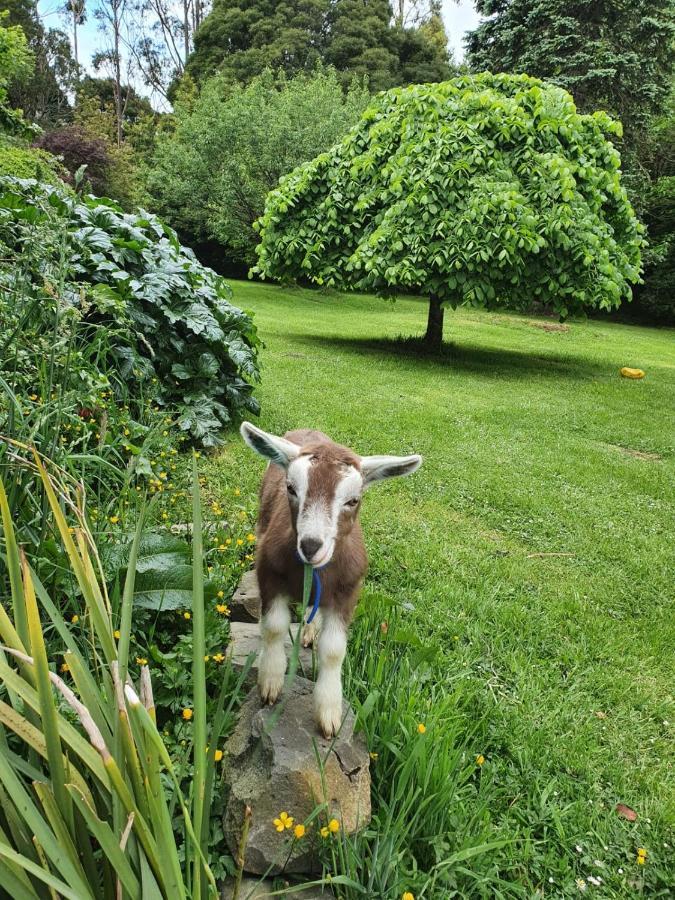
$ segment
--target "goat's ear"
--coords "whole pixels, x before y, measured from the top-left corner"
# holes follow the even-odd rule
[[[361,458],[361,473],[366,487],[376,481],[392,477],[409,475],[417,470],[422,463],[422,457],[417,454],[404,457],[390,456],[369,456]]]
[[[240,432],[246,444],[256,452],[282,468],[287,469],[291,461],[297,457],[300,451],[300,447],[284,438],[267,433],[246,421],[240,425]]]

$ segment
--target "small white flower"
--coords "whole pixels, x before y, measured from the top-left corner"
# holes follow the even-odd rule
[[[549,883],[553,884],[554,882],[554,880],[552,876],[548,878]]]
[[[601,882],[601,879],[591,875],[590,874],[587,878],[588,882],[592,884],[594,886],[600,886]]]
[[[586,891],[587,887],[586,882],[582,879],[578,878],[577,880],[576,878],[576,884],[579,890],[583,892]]]
[[[618,874],[622,875],[623,873],[623,869],[620,867],[618,870]]]
[[[578,853],[582,853],[583,851],[582,846],[577,844],[575,848]]]
[[[602,868],[604,867],[604,863],[601,861],[596,859],[595,861],[594,859],[594,865],[597,867]]]

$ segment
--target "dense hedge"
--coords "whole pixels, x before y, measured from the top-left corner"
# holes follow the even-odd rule
[[[82,196],[37,181],[0,177],[0,287],[12,300],[14,315],[30,314],[33,327],[44,312],[51,322],[54,304],[91,324],[108,328],[110,357],[118,378],[133,393],[141,390],[145,380],[153,379],[158,403],[176,414],[179,427],[199,443],[209,446],[219,444],[221,430],[239,414],[259,411],[251,390],[258,377],[257,352],[259,341],[251,318],[231,303],[231,289],[221,277],[199,263],[192,252],[179,244],[175,234],[150,213],[126,214],[112,201]]]

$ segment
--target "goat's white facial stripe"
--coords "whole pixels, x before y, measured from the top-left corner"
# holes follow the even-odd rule
[[[350,500],[360,498],[364,481],[359,471],[353,466],[347,467],[335,487],[334,497],[327,496],[323,493],[314,497],[310,488],[310,472],[313,462],[310,456],[301,456],[290,464],[288,472],[288,480],[295,492],[294,501],[298,506],[297,524],[298,544],[299,550],[303,539],[311,539],[321,541],[321,549],[314,565],[322,565],[328,562],[332,556],[338,531],[339,517],[346,503]]]

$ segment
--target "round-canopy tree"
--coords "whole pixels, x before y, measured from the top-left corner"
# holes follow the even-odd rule
[[[620,180],[620,158],[607,136],[620,134],[621,126],[602,112],[579,115],[568,92],[530,77],[483,73],[438,84],[417,85],[380,94],[339,144],[285,176],[268,196],[264,214],[258,222],[261,238],[255,271],[264,276],[309,280],[314,283],[391,294],[404,290],[425,293],[430,299],[426,343],[433,349],[441,346],[444,307],[462,304],[526,306],[535,300],[553,307],[563,316],[586,307],[611,309],[630,296],[630,285],[639,279],[642,232]]]

